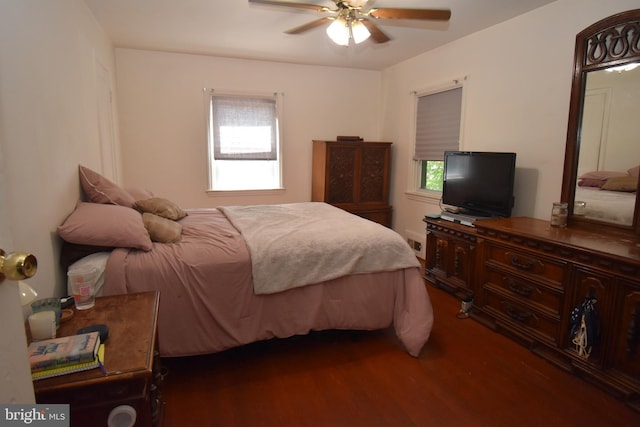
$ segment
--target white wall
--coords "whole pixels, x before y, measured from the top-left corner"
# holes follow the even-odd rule
[[[369,140],[378,140],[380,133],[380,72],[289,64],[126,49],[116,49],[117,77],[124,180],[126,186],[148,188],[157,195],[171,199],[185,208],[241,204],[282,203],[309,201],[311,196],[311,151],[313,139],[335,140],[337,135],[358,135]],[[284,92],[283,154],[285,192],[265,195],[207,195],[208,171],[203,87],[233,91]]]
[[[411,163],[411,131],[409,121],[412,91],[431,87],[461,76],[467,76],[465,118],[461,146],[463,150],[512,151],[517,152],[517,162],[514,216],[531,216],[548,220],[552,203],[560,197],[571,85],[575,38],[576,34],[596,21],[613,14],[640,7],[637,0],[559,0],[539,9],[391,67],[383,72],[383,94],[384,104],[383,138],[394,142],[397,150],[393,166],[392,202],[394,206],[394,229],[402,234],[407,231],[424,236],[423,216],[428,213],[440,213],[437,201],[430,203],[409,199],[405,193],[409,187],[409,167]]]
[[[44,297],[62,293],[66,287],[62,282],[58,269],[56,228],[73,209],[80,196],[78,164],[82,163],[97,170],[101,168],[97,117],[97,98],[94,68],[96,59],[110,67],[113,74],[115,66],[112,46],[82,0],[26,0],[1,2],[0,19],[1,57],[0,66],[0,119],[5,161],[7,194],[15,248],[30,251],[38,257],[39,271],[31,282]]]
[[[0,228],[0,246],[7,250],[27,250],[38,258],[38,273],[28,281],[43,298],[66,293],[65,279],[58,266],[58,241],[56,228],[72,210],[80,195],[77,167],[80,162],[99,171],[101,163],[97,124],[97,100],[93,67],[96,59],[108,66],[113,74],[114,63],[112,46],[82,0],[1,0],[0,5],[0,146],[2,171],[0,175],[1,197],[0,221],[6,229],[4,233]],[[0,342],[4,343],[0,352],[0,402],[28,403],[34,399],[26,356],[26,343],[22,313],[15,306],[18,300],[16,282],[0,284]]]

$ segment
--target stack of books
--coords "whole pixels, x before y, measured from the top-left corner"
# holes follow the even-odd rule
[[[28,348],[32,379],[36,380],[92,369],[99,368],[104,372],[103,362],[104,358],[104,344],[101,344],[98,331],[89,333],[31,342]]]

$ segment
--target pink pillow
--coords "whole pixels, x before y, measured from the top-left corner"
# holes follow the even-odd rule
[[[144,225],[141,214],[136,210],[126,207],[107,204],[79,202],[71,214],[57,230],[60,237],[67,242],[76,244],[97,246],[134,248],[149,251],[153,248],[149,234]]]
[[[81,185],[84,192],[90,201],[96,203],[110,204],[131,207],[135,201],[131,194],[126,191],[119,186],[100,174],[81,165],[79,167],[79,173]]]
[[[627,170],[628,174],[637,178],[640,174],[640,165],[638,165],[636,166],[631,168]]]

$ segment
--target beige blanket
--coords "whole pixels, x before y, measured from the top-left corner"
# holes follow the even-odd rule
[[[296,287],[322,282],[351,274],[390,271],[419,266],[415,255],[403,238],[392,230],[374,222],[359,217],[325,203],[317,202],[274,205],[228,206],[219,208],[244,238],[251,255],[254,290],[256,294],[272,294]]]

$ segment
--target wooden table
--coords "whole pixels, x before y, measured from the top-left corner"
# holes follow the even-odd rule
[[[74,335],[81,327],[97,324],[106,324],[109,328],[109,337],[105,343],[104,366],[107,374],[105,376],[100,369],[96,369],[35,381],[34,388],[37,403],[59,403],[70,404],[71,426],[106,426],[109,415],[113,408],[122,405],[129,405],[135,409],[137,418],[135,426],[148,426],[157,425],[161,422],[162,402],[159,387],[161,378],[157,348],[157,323],[159,299],[158,291],[96,298],[95,306],[87,310],[74,310],[74,315],[70,320],[61,323],[56,336]]]

